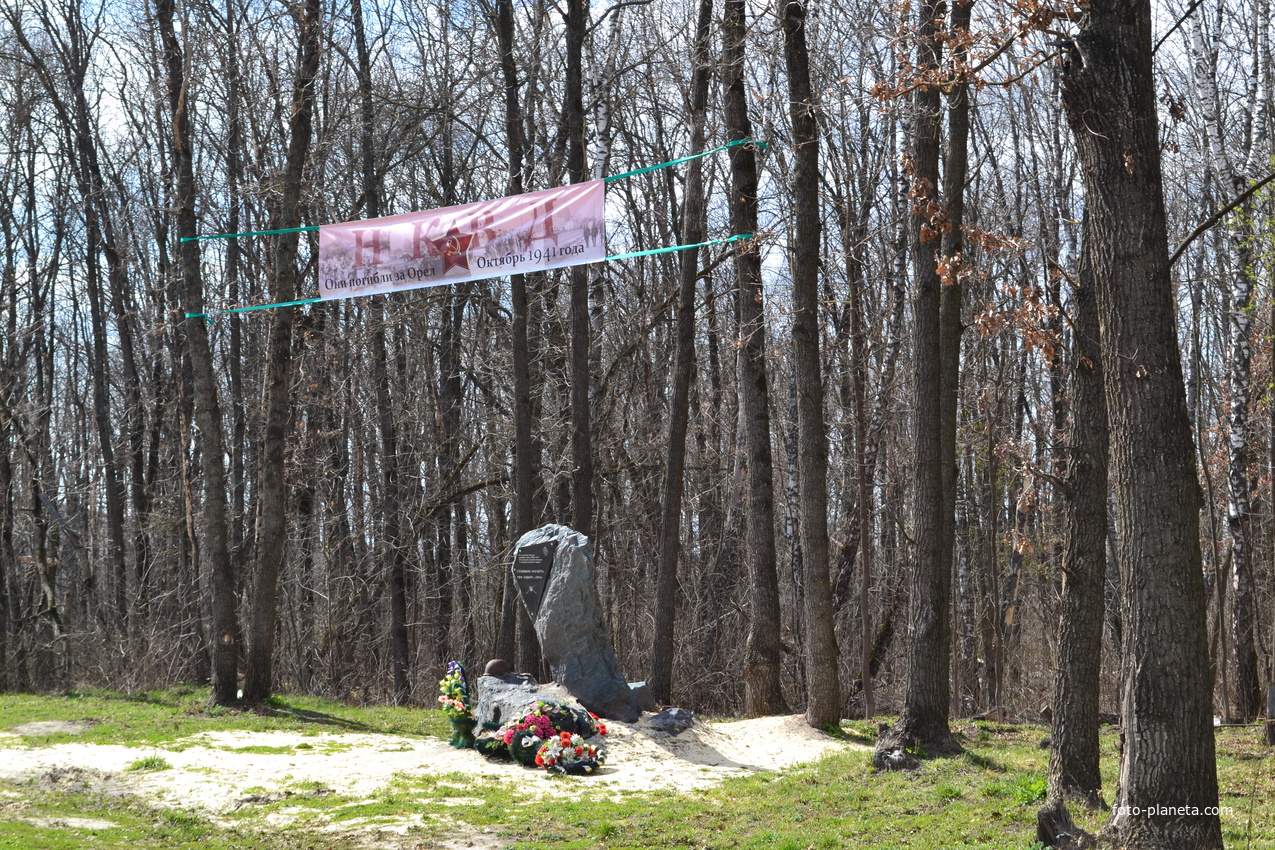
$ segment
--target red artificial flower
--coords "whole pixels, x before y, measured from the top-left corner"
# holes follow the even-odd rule
[[[575,749],[575,754],[580,757],[584,752],[583,747],[577,746]]]

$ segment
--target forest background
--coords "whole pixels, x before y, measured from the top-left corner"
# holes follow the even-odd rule
[[[800,26],[808,53],[808,96],[794,98],[788,17],[740,2],[467,2],[90,4],[28,0],[6,4],[0,24],[0,93],[4,115],[0,385],[0,689],[51,690],[89,682],[132,690],[210,679],[221,702],[284,691],[429,704],[447,660],[505,656],[529,671],[541,665],[507,577],[511,544],[523,530],[554,520],[588,532],[621,667],[668,702],[719,715],[796,708],[831,678],[840,717],[898,710],[907,673],[908,571],[926,492],[916,486],[915,383],[928,362],[915,345],[914,210],[928,199],[914,179],[916,8],[867,2],[812,4]],[[941,485],[953,515],[951,711],[1033,714],[1050,701],[1060,608],[1062,488],[1072,375],[1090,357],[1072,327],[1084,205],[1077,160],[1059,100],[1071,9],[982,2],[965,29],[939,27],[945,103],[968,94],[968,143],[941,136],[945,176],[961,174],[952,154],[966,147],[963,220],[948,206],[925,215],[958,316],[954,383],[954,474]],[[1204,503],[1200,523],[1216,706],[1228,717],[1253,718],[1271,669],[1272,560],[1275,556],[1272,195],[1262,192],[1189,242],[1173,264],[1179,342]],[[749,136],[765,142],[613,183],[607,194],[611,252],[649,249],[751,232],[738,188],[755,160],[757,242],[283,310],[218,315],[218,309],[311,297],[318,238],[311,232],[189,243],[180,237],[293,228],[477,201],[645,167]],[[1155,72],[1170,241],[1175,247],[1271,168],[1270,0],[1157,6]],[[1115,555],[1108,559],[1101,701],[1114,711],[1122,625]],[[779,690],[754,703],[745,684],[771,663]],[[801,496],[823,474],[824,507]],[[826,616],[836,641],[809,627]],[[1115,511],[1102,534],[1114,553]]]

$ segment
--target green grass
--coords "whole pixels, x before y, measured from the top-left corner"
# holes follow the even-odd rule
[[[286,780],[277,787],[249,789],[260,800],[229,811],[215,822],[199,813],[161,810],[127,798],[51,792],[34,784],[0,786],[0,849],[105,847],[299,848],[365,845],[380,827],[409,825],[406,837],[381,832],[374,846],[431,848],[446,840],[486,830],[521,850],[588,848],[871,848],[921,850],[1028,848],[1035,836],[1035,814],[1044,794],[1048,752],[1037,745],[1046,732],[1038,727],[980,723],[956,727],[966,752],[960,757],[927,761],[914,773],[873,774],[870,751],[850,748],[815,763],[779,773],[759,773],[731,779],[716,787],[684,793],[661,791],[623,795],[586,779],[560,778],[565,795],[534,794],[517,783],[523,772],[512,767],[507,779],[409,770],[369,797],[354,798],[310,782]],[[447,736],[446,721],[434,710],[353,707],[319,700],[284,697],[266,714],[203,711],[207,692],[185,691],[129,697],[101,692],[54,698],[0,696],[0,728],[32,720],[92,718],[97,724],[81,735],[47,736],[55,740],[82,740],[152,746],[154,754],[133,764],[137,770],[161,770],[164,752],[183,747],[183,737],[205,731],[275,729]],[[1228,848],[1275,847],[1275,756],[1259,743],[1260,729],[1218,730],[1218,763],[1223,805],[1233,807],[1221,820]],[[1114,730],[1103,730],[1104,794],[1111,801],[1116,773]],[[311,746],[226,748],[239,752],[283,753],[351,746],[327,737]],[[877,733],[872,723],[846,723],[839,737],[856,744],[871,744]],[[1081,826],[1096,832],[1104,816],[1073,811]]]
[[[282,850],[290,848],[354,847],[353,843],[328,836],[273,836],[257,831],[218,826],[202,814],[188,811],[151,808],[118,796],[53,793],[22,787],[23,804],[0,807],[0,850],[80,850],[84,848],[204,848],[208,850]]]
[[[1045,773],[1027,773],[1016,776],[1011,788],[1011,796],[1019,805],[1026,806],[1043,804],[1046,798],[1047,788],[1047,781]]]
[[[282,755],[287,755],[294,754],[298,748],[291,746],[276,746],[254,745],[252,746],[235,747],[225,748],[232,752],[247,754]]]
[[[153,771],[170,769],[171,765],[161,756],[155,755],[151,755],[138,760],[133,763],[126,769],[130,771]]]
[[[229,731],[300,731],[315,734],[350,732],[381,733],[418,737],[445,737],[451,733],[441,712],[390,706],[359,707],[313,697],[276,697],[260,710],[208,709],[209,690],[180,687],[131,695],[102,690],[68,692],[58,697],[0,693],[0,731],[25,722],[55,720],[88,722],[86,731],[4,739],[0,746],[40,746],[77,741],[151,747],[176,744],[181,739],[204,732]]]

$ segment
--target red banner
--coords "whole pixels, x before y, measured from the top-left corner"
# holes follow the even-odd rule
[[[432,286],[595,262],[605,258],[604,181],[597,180],[523,195],[430,211],[325,226],[320,227],[319,292],[321,298],[332,299]]]

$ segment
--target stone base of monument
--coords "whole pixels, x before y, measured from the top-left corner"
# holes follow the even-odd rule
[[[539,683],[528,673],[507,673],[503,675],[481,675],[474,684],[474,717],[477,721],[479,730],[491,730],[513,717],[522,714],[540,701],[549,705],[559,705],[586,715],[588,711],[566,689],[553,682]],[[649,692],[644,682],[630,683],[636,701],[643,702],[643,693],[649,697]]]
[[[539,684],[535,678],[526,673],[511,673],[501,676],[483,676],[478,678],[475,685],[476,697],[474,714],[481,728],[491,730],[538,702],[569,705],[583,709],[564,689],[551,683],[544,685]]]
[[[523,673],[510,673],[500,676],[481,676],[476,680],[474,714],[480,729],[493,729],[537,702],[561,704],[581,710],[586,710],[566,689],[553,682],[541,684],[531,675]],[[634,700],[642,711],[654,712],[657,707],[645,682],[628,683]]]

